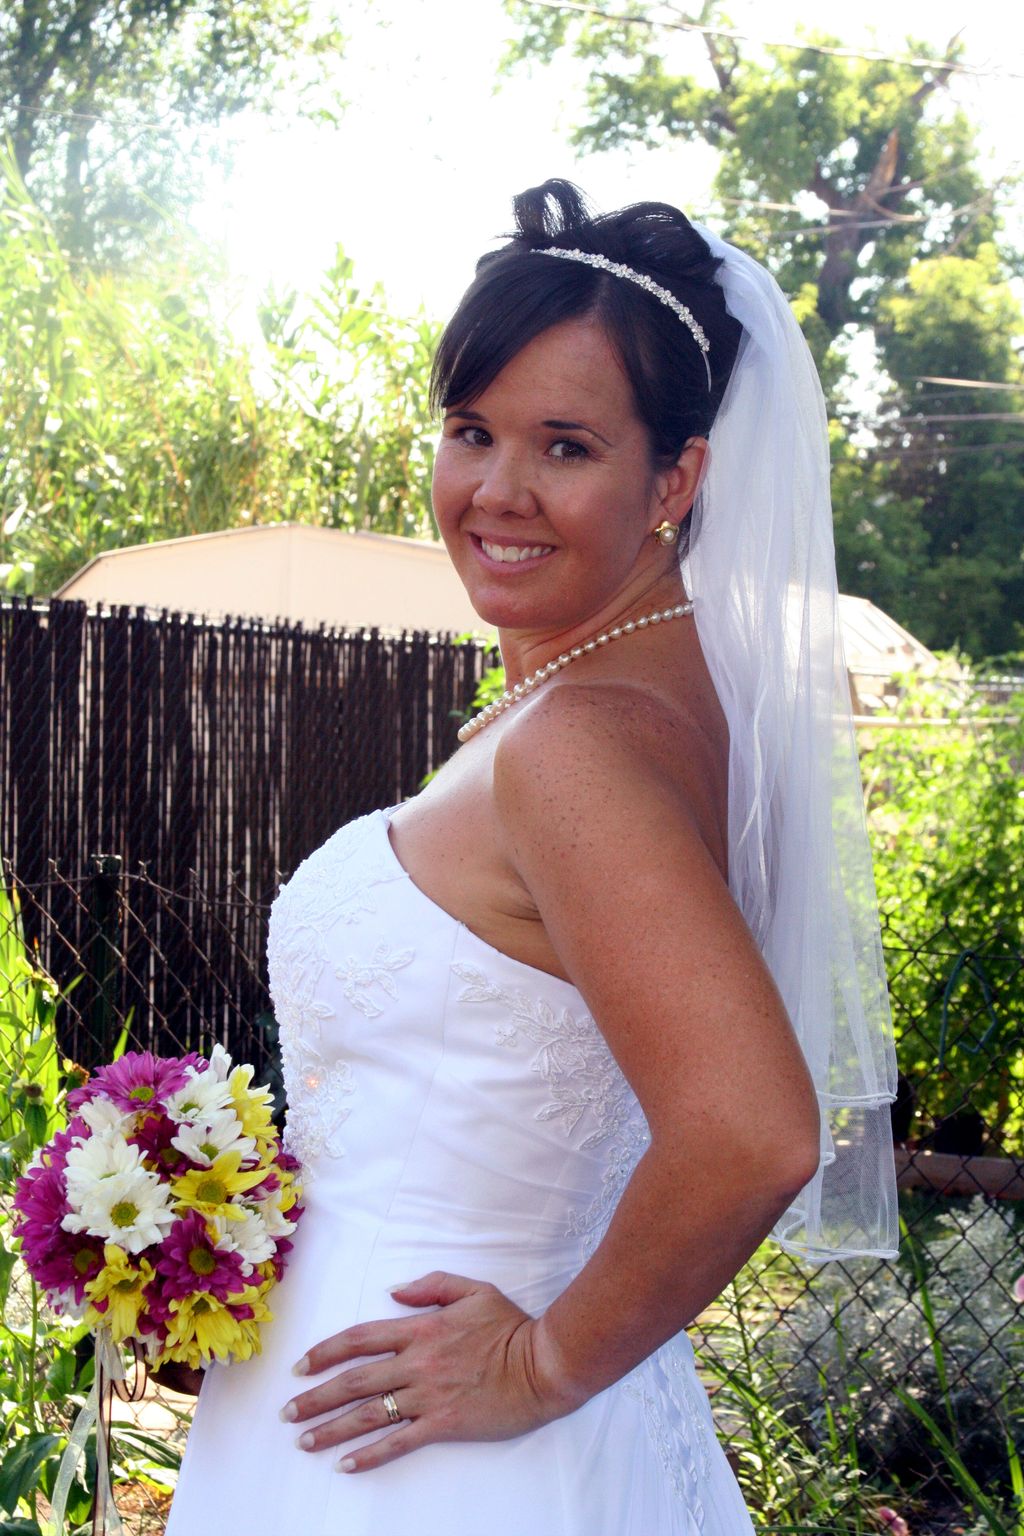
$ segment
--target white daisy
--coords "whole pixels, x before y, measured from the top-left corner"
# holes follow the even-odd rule
[[[232,1096],[227,1083],[218,1079],[208,1070],[189,1077],[188,1081],[167,1096],[165,1102],[167,1113],[174,1120],[180,1122],[200,1122],[208,1119],[218,1112],[231,1106]]]
[[[238,1252],[249,1267],[271,1258],[275,1250],[275,1245],[268,1232],[267,1225],[260,1214],[246,1207],[245,1214],[242,1220],[232,1220],[215,1215],[211,1221],[217,1232],[217,1247],[225,1250]]]
[[[226,1081],[232,1069],[232,1058],[220,1042],[216,1042],[209,1056],[210,1065],[206,1072],[220,1082]],[[195,1068],[189,1069],[195,1073]],[[201,1072],[195,1075],[205,1075]]]
[[[81,1200],[99,1183],[118,1175],[133,1173],[141,1167],[142,1152],[139,1147],[126,1141],[122,1135],[110,1130],[95,1132],[87,1141],[71,1147],[66,1158],[65,1177],[69,1200],[73,1207],[80,1208]]]
[[[135,1112],[123,1110],[111,1100],[97,1095],[95,1099],[82,1104],[77,1112],[86,1122],[94,1133],[113,1131],[122,1135],[135,1128]]]
[[[160,1243],[176,1219],[176,1214],[169,1204],[170,1186],[162,1182],[157,1175],[142,1167],[130,1172],[119,1172],[100,1180],[83,1192],[78,1209],[70,1211],[61,1221],[62,1228],[69,1232],[83,1231],[117,1244],[130,1253],[137,1254],[153,1243]]]
[[[170,1143],[199,1166],[210,1166],[219,1154],[228,1150],[241,1152],[243,1160],[254,1155],[257,1149],[256,1139],[240,1135],[241,1124],[233,1109],[217,1112],[193,1124],[183,1123]]]

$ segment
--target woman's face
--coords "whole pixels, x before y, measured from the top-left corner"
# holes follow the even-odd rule
[[[474,401],[447,408],[433,474],[433,502],[439,529],[475,609],[486,622],[505,629],[560,631],[615,610],[617,601],[664,572],[668,551],[650,536],[663,514],[659,496],[669,481],[652,470],[647,430],[636,414],[631,386],[601,325],[582,318],[553,326],[528,343]]]

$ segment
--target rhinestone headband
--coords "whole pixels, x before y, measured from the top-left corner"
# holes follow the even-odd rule
[[[702,354],[708,380],[709,392],[712,386],[708,356],[710,345],[707,336],[691,310],[666,288],[626,264],[613,261],[603,255],[559,247],[531,248],[530,254],[542,254],[575,261],[603,270],[632,282],[657,298],[674,312],[690,332]]]

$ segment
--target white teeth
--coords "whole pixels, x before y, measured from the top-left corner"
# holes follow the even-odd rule
[[[524,559],[546,555],[551,552],[552,546],[541,546],[523,547],[511,546],[505,547],[488,543],[481,539],[482,547],[489,557],[498,561],[508,563],[517,563]]]

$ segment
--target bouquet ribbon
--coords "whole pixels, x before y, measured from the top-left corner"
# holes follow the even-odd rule
[[[120,1347],[114,1343],[109,1328],[99,1327],[96,1332],[94,1379],[88,1398],[78,1414],[60,1463],[51,1501],[52,1514],[49,1536],[64,1536],[67,1499],[79,1460],[84,1457],[89,1431],[96,1422],[96,1486],[92,1514],[94,1536],[125,1536],[112,1490],[109,1465],[109,1436],[113,1389],[125,1401],[137,1400],[145,1389],[145,1370],[139,1368],[139,1347],[131,1340],[136,1359],[135,1385],[130,1393],[121,1385],[127,1377]]]

